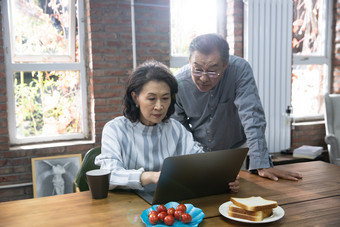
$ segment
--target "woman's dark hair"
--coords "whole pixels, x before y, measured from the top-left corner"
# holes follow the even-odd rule
[[[175,110],[176,95],[178,91],[178,86],[177,82],[175,78],[170,71],[168,67],[161,63],[154,60],[150,60],[143,63],[136,68],[129,77],[125,95],[123,99],[124,108],[123,115],[127,118],[132,122],[138,121],[140,117],[140,112],[139,108],[137,108],[135,103],[132,98],[131,93],[135,92],[138,97],[144,85],[150,81],[154,81],[165,82],[169,86],[171,94],[171,103],[168,109],[167,113],[165,117],[162,121],[168,120]]]
[[[226,40],[221,36],[217,34],[206,34],[198,36],[191,41],[189,48],[189,60],[194,52],[197,51],[206,55],[210,54],[211,53],[216,50],[220,53],[223,63],[228,63],[229,57],[229,46]]]

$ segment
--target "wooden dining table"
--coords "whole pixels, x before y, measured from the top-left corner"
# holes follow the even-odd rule
[[[205,216],[199,226],[240,226],[255,225],[236,221],[224,217],[219,211],[220,205],[229,201],[231,196],[238,197],[261,196],[267,199],[276,200],[285,213],[281,219],[266,224],[266,226],[340,226],[340,166],[335,165],[320,161],[309,162],[281,165],[274,168],[299,172],[303,175],[303,179],[296,181],[283,180],[273,181],[244,171],[240,171],[240,189],[238,193],[228,193],[197,198],[176,202],[185,203],[190,203],[204,211]],[[92,199],[90,191],[14,201],[0,203],[0,226],[145,226],[140,217],[143,211],[151,206],[133,192],[121,190],[109,191],[108,198],[98,200]]]

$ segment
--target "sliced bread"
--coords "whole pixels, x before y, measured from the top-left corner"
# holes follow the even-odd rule
[[[228,214],[232,217],[244,219],[252,221],[261,221],[268,217],[272,214],[272,208],[267,209],[260,211],[249,211],[242,208],[238,207],[233,204],[232,203],[229,207]]]
[[[276,208],[278,205],[276,201],[270,200],[265,199],[259,196],[251,196],[253,197],[241,198],[231,197],[230,199],[233,204],[248,211],[260,211],[268,209]]]

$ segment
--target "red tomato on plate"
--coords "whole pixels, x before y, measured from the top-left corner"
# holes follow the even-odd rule
[[[159,219],[157,215],[155,214],[150,214],[149,216],[149,220],[152,225],[156,225],[159,221]]]
[[[184,212],[182,213],[185,213],[187,209],[185,205],[183,204],[179,204],[176,209],[176,210],[180,210]]]
[[[175,210],[174,215],[174,216],[177,220],[181,220],[182,217],[181,217],[184,212],[181,210]]]
[[[164,221],[164,219],[168,214],[164,211],[163,211],[158,214],[158,218],[160,221]]]
[[[153,210],[149,212],[148,216],[153,215],[151,214],[158,215],[158,212],[154,210]]]
[[[159,205],[157,208],[157,212],[159,213],[163,211],[167,212],[167,208],[163,205]]]
[[[183,213],[181,216],[181,221],[184,223],[190,223],[192,219],[191,215],[187,213]]]
[[[175,210],[174,208],[169,208],[167,211],[168,216],[169,215],[172,215],[173,217]]]
[[[164,223],[169,226],[173,225],[175,221],[174,217],[171,215],[167,215],[164,219]]]

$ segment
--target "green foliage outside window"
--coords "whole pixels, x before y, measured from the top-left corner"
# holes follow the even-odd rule
[[[79,82],[79,72],[71,71],[53,71],[49,72],[16,72],[14,81],[15,87],[16,125],[18,135],[25,137],[30,136],[59,134],[70,133],[77,133],[81,132],[80,122],[81,120],[80,89]]]

